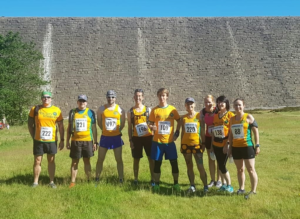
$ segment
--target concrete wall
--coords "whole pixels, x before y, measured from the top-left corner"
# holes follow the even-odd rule
[[[198,103],[198,108],[202,107],[203,97],[207,94],[219,95],[224,94],[232,101],[238,97],[245,97],[247,108],[271,108],[300,105],[300,73],[300,17],[206,18],[11,18],[1,17],[0,22],[0,34],[4,34],[10,31],[16,31],[27,41],[34,41],[46,59],[40,65],[46,70],[46,74],[51,80],[51,89],[54,94],[54,103],[62,109],[65,117],[70,108],[76,107],[77,95],[83,93],[89,96],[89,107],[95,110],[106,102],[105,95],[107,90],[114,89],[118,93],[117,102],[127,110],[133,105],[133,92],[135,88],[144,88],[147,106],[153,106],[157,105],[156,91],[163,86],[171,91],[169,102],[174,105],[180,110],[184,110],[184,99],[189,96],[194,97]]]

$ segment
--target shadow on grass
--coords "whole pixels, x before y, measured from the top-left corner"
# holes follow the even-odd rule
[[[15,176],[6,180],[1,180],[0,182],[9,185],[18,183],[16,184],[19,184],[32,185],[33,181],[33,175],[31,174],[27,174],[23,175],[19,174],[20,175],[15,175]],[[49,176],[47,175],[40,175],[39,180],[39,184],[43,185],[44,183],[45,185],[49,184]],[[58,184],[65,184],[67,181],[68,183],[69,178],[55,177],[55,183]]]

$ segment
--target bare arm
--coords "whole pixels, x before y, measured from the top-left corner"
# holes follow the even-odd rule
[[[134,149],[134,146],[132,140],[133,133],[131,132],[133,131],[132,129],[131,114],[130,110],[127,114],[128,130],[128,135],[131,149]]]
[[[97,112],[97,123],[100,129],[103,130],[102,125],[102,113],[103,113],[100,109],[100,107]]]
[[[97,130],[96,123],[92,124],[92,130],[94,143],[93,144],[93,151],[96,151],[97,149]]]
[[[64,131],[63,120],[62,120],[58,122],[57,122],[59,130],[60,135],[60,139],[59,148],[61,151],[64,147]]]
[[[71,135],[69,131],[70,129],[70,124],[68,124],[67,133],[66,146],[67,149],[70,149],[70,143]]]
[[[123,127],[124,129],[126,118],[126,114],[125,110],[121,108],[121,113],[122,111],[121,118],[120,131],[122,131]]]
[[[30,117],[28,117],[28,129],[30,134],[32,138],[33,140],[34,138],[34,118]]]

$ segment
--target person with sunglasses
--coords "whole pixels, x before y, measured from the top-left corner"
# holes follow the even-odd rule
[[[121,132],[125,125],[125,121],[126,117],[125,111],[116,103],[116,98],[117,96],[115,90],[108,90],[106,96],[107,100],[107,104],[100,107],[97,112],[97,123],[101,130],[102,130],[102,134],[100,140],[98,154],[98,158],[96,166],[96,186],[99,181],[100,176],[103,169],[103,163],[105,159],[106,154],[108,150],[112,149],[114,152],[115,159],[117,163],[117,167],[119,179],[119,183],[123,183],[124,177],[123,165],[122,154],[122,147],[124,143],[121,137],[122,133]]]
[[[57,152],[57,125],[60,135],[60,139],[59,148],[61,151],[64,147],[64,134],[63,117],[61,111],[58,107],[52,105],[52,92],[43,91],[41,96],[42,104],[32,107],[29,113],[28,122],[28,129],[31,136],[33,140],[33,145],[34,163],[33,167],[34,179],[32,186],[34,188],[38,186],[38,182],[41,169],[42,158],[44,153],[47,153],[48,167],[48,171],[50,180],[49,187],[56,188],[54,181],[55,169],[55,155]]]
[[[78,164],[81,157],[83,157],[84,169],[89,182],[90,179],[91,171],[90,157],[94,156],[94,153],[97,149],[97,135],[96,120],[94,111],[88,108],[87,107],[87,101],[88,99],[86,95],[83,94],[78,96],[77,104],[77,108],[70,110],[69,116],[69,120],[67,132],[67,137],[66,148],[70,150],[70,157],[72,158],[71,167],[71,182],[69,188],[75,187],[75,182],[78,170]],[[71,138],[71,144],[69,143]]]
[[[134,159],[133,163],[134,179],[134,184],[137,185],[138,183],[139,164],[140,160],[143,156],[143,147],[148,158],[151,177],[151,184],[154,185],[154,175],[153,177],[154,162],[151,158],[151,146],[153,137],[152,132],[147,125],[149,117],[151,110],[150,108],[143,105],[144,95],[144,91],[141,89],[136,89],[134,92],[134,97],[135,105],[129,110],[127,114],[128,128],[128,133],[131,150],[133,159]]]

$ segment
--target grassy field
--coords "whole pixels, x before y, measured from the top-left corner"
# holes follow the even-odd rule
[[[150,178],[146,158],[141,159],[140,170],[140,186],[132,186],[133,175],[131,154],[128,142],[126,127],[123,132],[123,139],[125,143],[123,150],[123,156],[125,172],[125,182],[123,186],[118,185],[116,165],[112,151],[108,151],[100,184],[96,188],[92,182],[88,183],[85,178],[82,160],[79,166],[79,170],[76,187],[69,189],[70,175],[70,165],[71,161],[68,150],[59,151],[56,157],[56,177],[55,181],[58,187],[56,190],[47,187],[48,182],[47,165],[46,158],[42,164],[42,172],[40,178],[40,186],[34,189],[30,187],[33,181],[32,170],[33,159],[32,150],[32,141],[29,136],[26,126],[13,127],[9,130],[0,130],[0,218],[133,218],[283,218],[300,218],[300,147],[299,143],[300,111],[282,112],[259,111],[253,114],[259,125],[261,153],[256,160],[256,167],[259,178],[259,182],[256,196],[249,200],[244,200],[243,196],[220,194],[214,188],[204,197],[200,191],[193,197],[188,197],[184,191],[190,186],[186,174],[186,168],[183,156],[179,153],[180,182],[183,192],[179,195],[172,194],[171,188],[172,184],[171,170],[169,162],[164,161],[162,167],[162,188],[160,194],[153,194],[149,185]],[[234,189],[238,189],[235,165],[227,163],[230,172]],[[202,185],[198,174],[195,170],[197,187],[202,190]],[[94,176],[97,155],[91,159]],[[250,190],[250,180],[246,174],[246,190]],[[207,171],[207,156],[204,162]],[[180,142],[176,141],[178,148]]]

